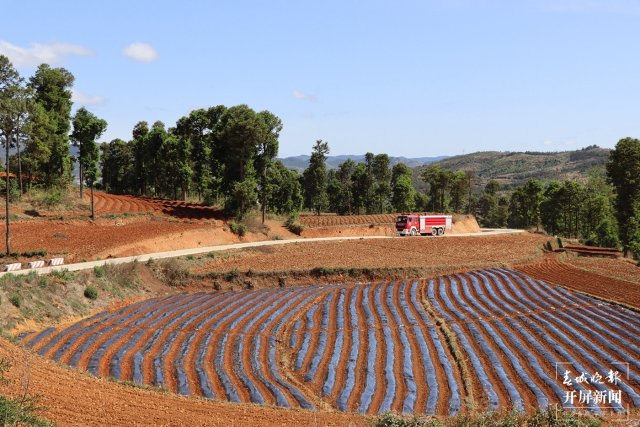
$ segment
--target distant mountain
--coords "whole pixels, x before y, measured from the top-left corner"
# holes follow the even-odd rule
[[[398,163],[405,163],[408,167],[413,168],[425,165],[448,158],[448,156],[438,156],[436,157],[423,157],[417,158],[395,157],[390,157],[391,165],[392,166]],[[296,170],[301,172],[308,167],[310,156],[308,155],[301,155],[282,158],[279,159],[287,168]],[[339,155],[335,156],[327,156],[327,169],[335,169],[339,167],[339,165],[348,159],[350,159],[357,163],[360,162],[364,162],[364,155]]]
[[[522,185],[527,179],[534,178],[542,181],[557,180],[576,180],[583,181],[587,179],[587,171],[594,167],[601,167],[605,165],[609,157],[610,149],[601,148],[594,145],[579,150],[560,152],[480,152],[450,157],[436,163],[445,169],[455,171],[461,170],[474,172],[479,185],[483,186],[491,179],[498,180],[504,189],[512,188]],[[426,187],[418,177],[423,166],[414,169],[415,184],[422,189]]]

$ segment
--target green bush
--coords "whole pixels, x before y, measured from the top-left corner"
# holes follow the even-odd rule
[[[301,235],[301,234],[304,230],[304,226],[300,223],[298,221],[298,217],[295,215],[293,215],[289,217],[285,223],[286,228],[293,233],[297,235]]]
[[[64,196],[63,192],[59,188],[54,188],[49,190],[36,193],[32,203],[34,207],[39,208],[52,209],[62,204]]]
[[[327,276],[335,273],[336,272],[332,269],[323,267],[317,267],[313,269],[310,271],[311,275],[316,277]]]
[[[9,297],[9,302],[17,308],[20,308],[22,304],[22,299],[20,295],[15,293]]]
[[[100,266],[95,266],[94,269],[94,273],[96,278],[100,278],[104,277],[106,273],[106,269],[104,265]]]
[[[246,225],[242,224],[243,223],[230,222],[229,225],[230,228],[233,233],[241,237],[242,237],[247,234],[247,229]]]
[[[239,272],[237,268],[234,268],[225,274],[225,280],[227,280],[229,282],[235,281],[239,276]]]
[[[33,250],[35,251],[30,251],[22,252],[20,255],[27,258],[36,257],[42,257],[46,256],[47,252],[48,251],[42,250]]]
[[[70,281],[75,277],[75,273],[68,270],[68,269],[65,268],[61,270],[55,270],[50,273],[50,276],[61,281],[65,283]]]
[[[92,286],[87,286],[84,291],[84,296],[89,299],[93,300],[97,299],[98,295],[98,292],[96,288]]]

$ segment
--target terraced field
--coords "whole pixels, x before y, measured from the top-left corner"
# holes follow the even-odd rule
[[[219,210],[209,207],[187,202],[172,200],[157,199],[144,197],[125,195],[118,195],[96,192],[94,197],[96,211],[99,215],[108,214],[137,213],[142,213],[146,212],[163,214],[174,217],[194,220],[205,219],[218,219],[222,218],[222,214]]]
[[[212,399],[307,408],[331,408],[375,414],[391,410],[405,413],[452,414],[474,410],[544,407],[563,401],[567,387],[556,373],[557,364],[576,373],[608,372],[612,367],[629,366],[616,388],[621,391],[622,404],[613,405],[616,412],[640,405],[640,315],[634,311],[608,304],[535,279],[510,269],[486,269],[440,277],[431,280],[274,289],[250,291],[182,294],[142,301],[113,312],[101,313],[63,329],[53,328],[21,335],[23,342],[43,356],[100,375],[163,387],[184,395],[196,395]],[[575,390],[596,392],[611,388],[608,384],[584,383],[575,385]],[[594,413],[604,409],[592,402],[588,405]]]
[[[334,226],[338,227],[345,226],[358,226],[356,225],[367,226],[373,223],[377,225],[382,224],[386,225],[395,224],[397,214],[378,214],[376,215],[322,215],[318,216],[314,215],[304,215],[300,216],[300,222],[306,227],[312,228],[317,227],[330,227]]]

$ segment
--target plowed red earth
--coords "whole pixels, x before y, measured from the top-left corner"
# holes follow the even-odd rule
[[[62,329],[26,335],[23,343],[44,356],[53,357],[51,348],[57,348],[55,358],[98,375],[163,387],[175,393],[241,403],[253,403],[308,409],[330,408],[346,412],[383,413],[389,411],[437,415],[470,412],[464,402],[475,401],[474,410],[525,410],[563,403],[566,388],[556,373],[557,362],[576,372],[601,372],[603,376],[620,361],[630,367],[621,384],[602,386],[586,383],[587,390],[619,389],[623,393],[621,410],[640,407],[640,354],[636,333],[640,325],[640,313],[534,280],[515,270],[496,267],[424,280],[177,295],[162,299],[152,299],[108,313],[99,318]],[[149,403],[167,407],[176,397],[139,391],[152,399]],[[111,399],[120,399],[134,392],[108,382]],[[175,408],[197,411],[191,416],[198,416],[203,400],[187,400]],[[461,371],[458,359],[450,349],[455,345],[468,365],[468,375]],[[260,423],[261,411],[277,411],[251,407],[253,423]],[[301,411],[294,415],[310,421],[311,412]],[[607,318],[608,322],[586,323],[584,319]],[[444,330],[450,331],[454,344],[448,345]],[[47,395],[52,403],[67,397]],[[76,407],[66,409],[76,416],[96,416],[76,414]],[[36,357],[36,365],[49,366]],[[82,379],[83,384],[98,380]],[[144,406],[130,409],[145,411]]]
[[[42,405],[46,408],[42,415],[60,425],[130,426],[135,425],[191,426],[290,426],[295,427],[311,425],[364,426],[369,424],[369,420],[359,415],[324,411],[319,412],[295,411],[273,407],[253,405],[240,405],[216,401],[192,398],[129,386],[102,378],[95,378],[74,370],[70,370],[33,354],[0,337],[0,357],[8,358],[13,366],[6,376],[12,381],[6,385],[0,385],[0,394],[15,396],[21,395],[21,383],[24,378],[29,380],[29,393],[40,396]]]
[[[611,277],[614,273],[605,273],[602,269],[600,274],[582,269],[565,262],[560,262],[554,257],[547,257],[541,263],[517,266],[516,268],[525,273],[552,283],[560,284],[574,290],[587,293],[607,300],[611,300],[636,307],[640,307],[640,268],[633,282],[633,276],[628,277],[629,281]],[[613,268],[636,268],[623,261],[611,261],[609,265]]]
[[[433,269],[445,268],[466,269],[534,260],[540,255],[542,245],[547,241],[544,237],[532,234],[519,234],[515,235],[493,235],[480,238],[472,237],[440,238],[434,237],[401,238],[377,240],[359,240],[339,242],[319,242],[278,246],[234,252],[228,257],[221,257],[208,261],[197,269],[198,272],[219,271],[228,271],[236,268],[241,271],[253,270],[262,272],[288,270],[309,270],[317,267],[328,268],[400,268]]]
[[[66,218],[77,218],[66,220],[53,219],[50,214],[43,218],[11,222],[11,250],[17,252],[27,252],[44,250],[50,255],[62,256],[66,263],[102,258],[124,256],[170,250],[239,242],[239,238],[230,232],[222,214],[213,208],[183,202],[118,195],[103,194],[98,192],[95,196],[98,220],[92,221],[87,220],[88,212],[59,212]],[[249,233],[241,241],[248,241],[270,239],[277,235],[284,238],[297,237],[284,228],[279,222],[268,221],[266,225],[270,228],[263,233]],[[0,226],[0,234],[4,235],[6,226],[3,220]],[[150,215],[123,215],[147,212]],[[111,219],[107,214],[115,215]]]
[[[357,225],[384,224],[395,224],[396,214],[378,214],[376,215],[347,215],[343,216],[333,215],[304,215],[300,216],[300,222],[307,227],[323,227],[334,226]]]

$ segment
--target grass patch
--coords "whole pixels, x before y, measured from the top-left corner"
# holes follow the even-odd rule
[[[299,222],[297,216],[290,216],[285,223],[285,227],[291,232],[297,235],[301,235],[301,234],[304,230],[304,226]]]
[[[376,418],[372,425],[374,427],[486,427],[490,426],[499,427],[517,427],[521,426],[536,427],[597,427],[603,425],[603,421],[593,416],[574,413],[570,411],[556,410],[551,407],[545,410],[539,409],[535,412],[527,414],[522,414],[515,412],[493,412],[484,414],[462,415],[451,417],[444,419],[414,417],[404,417],[390,413],[384,414]]]
[[[106,272],[106,266],[104,265],[102,266],[95,266],[94,269],[94,274],[96,278],[101,278],[105,276]]]
[[[155,272],[159,279],[164,281],[167,285],[176,287],[185,285],[192,280],[192,275],[185,262],[182,260],[175,258],[170,258],[156,263],[153,267]]]
[[[22,298],[19,294],[15,293],[9,297],[9,302],[14,306],[17,308],[20,308],[22,304]]]
[[[69,282],[75,278],[75,273],[72,272],[65,268],[66,269],[52,271],[49,275],[54,279],[60,282],[65,283]]]

